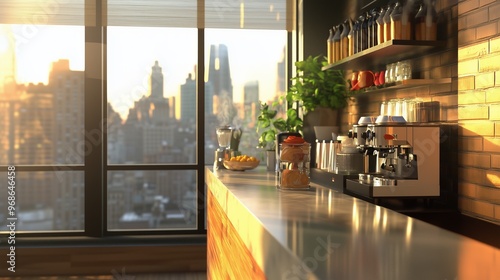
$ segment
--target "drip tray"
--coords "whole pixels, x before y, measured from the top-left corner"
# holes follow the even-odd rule
[[[373,186],[395,186],[397,185],[397,181],[394,179],[379,177],[374,177],[373,180]]]
[[[391,188],[397,185],[397,180],[392,178],[388,178],[384,177],[379,174],[359,174],[357,179],[346,179],[345,190],[347,194],[351,193],[365,197],[370,198],[374,198],[374,189],[383,188]]]

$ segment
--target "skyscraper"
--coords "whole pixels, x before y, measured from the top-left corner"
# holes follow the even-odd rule
[[[48,90],[52,93],[53,117],[52,141],[53,147],[53,159],[56,164],[74,164],[83,165],[85,155],[92,146],[93,141],[99,141],[99,139],[90,139],[85,137],[84,120],[84,71],[71,71],[68,59],[61,59],[53,63],[49,77]],[[55,229],[79,230],[83,229],[84,205],[84,175],[82,171],[61,170],[55,169],[50,178],[44,180],[53,184],[48,187],[50,196],[53,200],[48,208],[56,209],[53,214],[54,225]],[[31,179],[41,181],[41,178],[34,177]],[[37,194],[32,192],[36,200]],[[36,186],[36,182],[30,185]],[[43,171],[40,176],[44,175]]]
[[[260,107],[259,104],[259,84],[258,80],[254,81],[250,81],[245,84],[244,89],[244,101],[243,108],[244,106],[243,114],[242,118],[246,120],[249,128],[254,128],[257,120],[258,111]]]
[[[13,34],[11,29],[9,25],[0,25],[0,95],[10,90],[16,85],[16,72],[15,49],[15,43]]]
[[[164,79],[162,71],[162,69],[159,65],[158,61],[154,61],[156,62],[152,68],[152,73],[150,79],[151,94],[151,98],[158,99],[158,100],[163,99],[163,85]]]
[[[227,94],[232,102],[233,98],[233,89],[228,56],[228,50],[226,46],[221,44],[217,46],[215,45],[211,45],[210,52],[209,64],[208,81],[212,87],[214,96],[219,96]]]
[[[180,117],[181,123],[186,124],[194,124],[196,120],[196,107],[197,103],[196,94],[196,83],[195,79],[193,79],[191,74],[189,74],[184,84],[180,86],[180,104],[181,108]]]
[[[175,129],[175,119],[171,117],[171,107],[168,99],[163,96],[164,91],[163,88],[164,80],[162,70],[157,60],[152,68],[150,80],[151,82],[150,95],[145,95],[135,102],[134,107],[129,109],[129,114],[123,128],[125,142],[125,146],[130,148],[126,152],[126,162],[143,163],[144,159],[161,151],[165,145],[174,145]]]

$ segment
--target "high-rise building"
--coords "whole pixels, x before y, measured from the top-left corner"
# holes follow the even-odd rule
[[[147,96],[145,95],[135,102],[134,107],[129,110],[128,116],[123,128],[125,146],[129,147],[126,152],[125,162],[134,163],[143,163],[146,157],[150,158],[150,156],[156,154],[164,149],[165,145],[175,145],[175,137],[176,121],[171,114],[173,107],[169,99],[164,96],[163,84],[164,84],[162,69],[157,60],[155,63],[152,67],[151,80],[151,93]]]
[[[123,132],[122,121],[121,117],[119,113],[115,111],[111,104],[108,101],[107,106],[107,140],[108,144],[107,149],[107,153],[108,163],[112,164],[123,163],[125,162],[125,155],[127,150],[124,141]]]
[[[51,71],[49,75],[49,82],[48,86],[53,95],[54,117],[55,129],[53,135],[53,142],[55,146],[54,155],[55,162],[61,164],[84,164],[85,148],[84,113],[84,71],[71,71],[69,65],[69,60],[60,60],[53,63]]]
[[[12,90],[16,85],[16,70],[15,47],[15,43],[13,34],[11,29],[9,25],[0,25],[0,95]]]
[[[83,200],[84,189],[83,172],[56,167],[68,164],[83,164],[83,159],[87,150],[92,147],[86,144],[84,128],[84,85],[84,76],[82,71],[70,71],[68,60],[60,60],[52,64],[48,85],[42,84],[17,85],[10,87],[8,92],[0,97],[0,105],[3,109],[0,113],[0,120],[5,126],[7,137],[2,137],[0,143],[2,158],[7,164],[26,165],[55,166],[52,172],[30,171],[21,173],[16,177],[18,184],[27,187],[15,190],[22,199],[19,203],[19,215],[24,221],[18,225],[20,230],[83,230],[83,218],[84,213]]]
[[[189,74],[184,84],[180,86],[180,107],[181,105],[180,114],[180,119],[182,124],[195,124],[196,120],[197,112],[196,110],[197,106],[197,100],[196,95],[197,97],[196,86],[196,80],[192,78],[192,74]]]
[[[210,52],[209,62],[208,83],[210,83],[212,87],[214,96],[227,95],[232,102],[233,98],[233,89],[231,76],[229,62],[228,51],[227,46],[222,44],[218,45],[211,45]]]
[[[259,102],[259,83],[256,79],[255,81],[251,81],[247,82],[244,86],[244,102],[243,104],[244,108],[243,110],[244,114],[242,117],[248,124],[248,128],[254,128],[256,124],[258,113],[259,107],[260,109]]]
[[[84,123],[84,71],[71,71],[68,60],[62,59],[53,63],[49,77],[48,89],[53,94],[53,125],[52,142],[54,146],[53,159],[57,164],[84,164],[84,158],[87,152],[94,147],[95,141],[101,140],[86,138]],[[82,171],[60,170],[54,170],[52,185],[53,208],[57,209],[53,215],[55,229],[80,230],[84,228],[83,222],[84,212],[84,175]]]
[[[286,48],[283,48],[283,50],[282,55],[280,60],[277,64],[277,68],[276,93],[278,96],[282,96],[285,93],[287,85],[286,72]]]
[[[164,77],[162,72],[162,68],[159,65],[158,61],[155,61],[155,63],[153,67],[152,66],[152,71],[150,79],[150,87],[151,95],[150,93],[151,98],[157,99],[160,100],[163,98],[163,93]]]

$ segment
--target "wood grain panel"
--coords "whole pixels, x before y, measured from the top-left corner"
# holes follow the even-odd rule
[[[219,203],[217,202],[212,193],[208,191],[207,248],[207,259],[208,263],[207,272],[208,279],[267,279],[263,271],[258,265],[236,230],[229,220]]]
[[[130,275],[141,273],[191,272],[202,272],[206,270],[206,260],[207,252],[205,244],[200,245],[136,246],[70,247],[46,248],[16,248],[16,273],[8,272],[5,266],[0,272],[0,277],[9,276],[13,277],[34,276],[79,275],[113,275],[113,272],[125,270]],[[6,254],[2,254],[0,260],[4,265],[6,262]]]

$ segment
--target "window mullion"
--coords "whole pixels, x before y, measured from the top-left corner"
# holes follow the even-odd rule
[[[85,96],[84,100],[85,112],[85,123],[84,127],[86,136],[97,132],[101,136],[101,140],[93,143],[85,148],[85,231],[86,235],[93,237],[99,237],[103,236],[105,229],[105,188],[104,155],[103,146],[105,124],[103,124],[105,106],[102,104],[105,99],[105,73],[104,69],[105,63],[105,28],[103,25],[105,15],[101,10],[106,1],[98,1],[97,4],[93,1],[88,0],[86,3],[86,11],[90,13],[86,14],[85,33]]]

